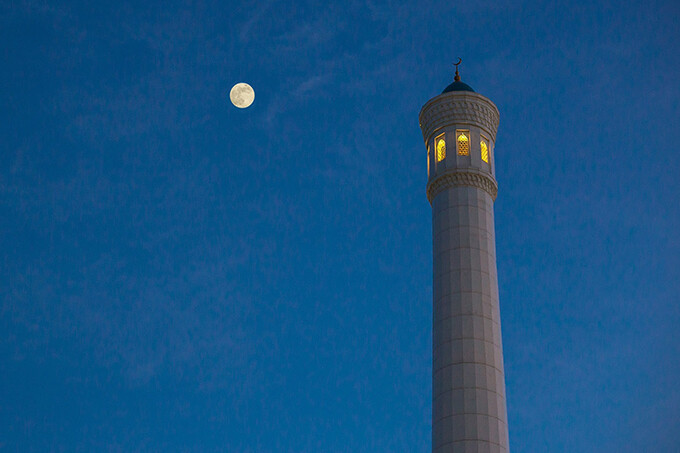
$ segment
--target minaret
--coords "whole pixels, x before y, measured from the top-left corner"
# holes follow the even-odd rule
[[[499,111],[492,102],[461,81],[458,70],[459,60],[453,83],[422,107],[419,119],[428,154],[428,174],[427,197],[432,206],[433,248],[433,387],[432,449],[434,453],[509,452],[503,357],[502,352],[495,241],[493,204],[497,194],[494,159],[496,134],[499,121]]]

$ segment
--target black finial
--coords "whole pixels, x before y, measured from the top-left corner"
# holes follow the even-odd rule
[[[462,60],[459,56],[459,60],[456,64],[455,62],[454,65],[456,68],[455,76],[454,77],[454,81],[460,81],[461,79],[458,70],[458,65],[460,65],[462,61]]]

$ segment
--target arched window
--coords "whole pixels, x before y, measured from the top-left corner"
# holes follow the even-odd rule
[[[482,160],[487,163],[489,162],[489,151],[488,142],[483,136],[480,141],[480,145],[481,157]]]
[[[435,145],[436,161],[439,162],[446,158],[446,149],[445,134],[443,133],[435,138]]]
[[[459,155],[469,155],[469,131],[458,130],[457,133],[457,150]]]
[[[430,154],[431,156],[430,150],[430,146],[428,143],[427,148],[427,174],[429,179],[430,173]]]

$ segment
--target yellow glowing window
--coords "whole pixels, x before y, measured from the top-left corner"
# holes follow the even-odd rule
[[[483,137],[480,142],[481,157],[484,162],[488,163],[489,161],[488,143]]]
[[[427,174],[429,178],[430,172],[430,147],[428,143],[427,150]]]
[[[442,134],[436,138],[435,141],[436,160],[439,162],[443,160],[446,156],[446,151],[445,134]]]
[[[469,131],[457,131],[458,136],[457,137],[457,150],[459,155],[469,155]]]

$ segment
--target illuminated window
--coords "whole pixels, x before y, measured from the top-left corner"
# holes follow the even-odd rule
[[[446,156],[446,151],[445,134],[442,134],[435,138],[435,146],[436,158],[437,162],[439,162],[443,160]]]
[[[457,131],[457,150],[459,155],[469,155],[469,131]]]
[[[427,169],[428,179],[430,175],[430,147],[428,143],[427,148]]]
[[[483,136],[480,141],[480,145],[481,155],[482,160],[487,163],[489,162],[489,156],[488,143],[487,141]]]

